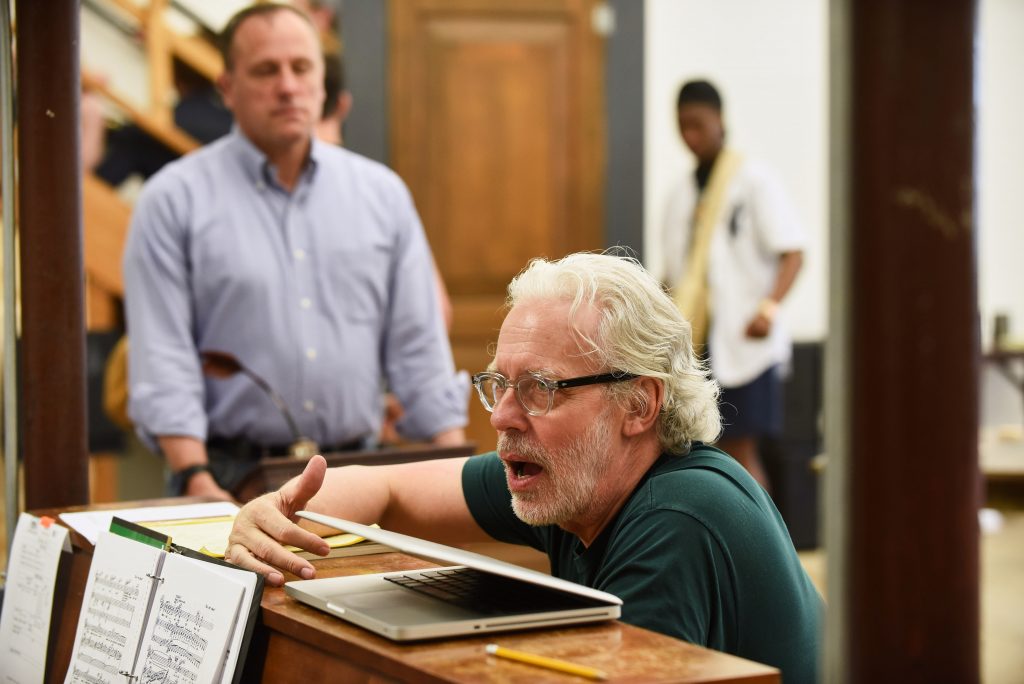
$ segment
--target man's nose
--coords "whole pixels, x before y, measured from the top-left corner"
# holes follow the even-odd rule
[[[526,429],[527,425],[528,414],[515,396],[515,392],[510,386],[502,395],[495,405],[490,418],[490,422],[493,428],[499,432],[507,430],[517,430],[522,431]]]
[[[286,67],[281,70],[278,82],[278,90],[282,93],[292,93],[297,90],[299,83],[299,77],[290,67]]]

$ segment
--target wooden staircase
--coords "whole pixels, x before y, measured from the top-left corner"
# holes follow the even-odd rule
[[[104,11],[118,17],[118,24],[129,26],[143,41],[143,51],[150,84],[146,105],[140,108],[115,87],[116,73],[108,80],[82,69],[82,90],[94,93],[120,113],[126,123],[133,124],[175,152],[184,154],[200,146],[197,141],[174,124],[172,105],[173,100],[172,65],[176,57],[213,82],[222,70],[221,58],[213,45],[199,38],[179,34],[169,26],[165,16],[169,0],[151,0],[143,6],[128,0],[103,0]],[[116,331],[121,324],[120,305],[125,293],[121,262],[133,208],[111,186],[89,171],[83,174],[83,228],[86,326],[90,332]],[[92,454],[90,461],[91,501],[98,502],[117,501],[121,455],[116,454]]]
[[[171,76],[173,59],[179,59],[213,82],[222,69],[221,59],[215,47],[201,38],[179,34],[167,23],[168,0],[151,0],[143,6],[128,0],[103,0],[104,10],[118,16],[120,22],[133,28],[142,39],[150,85],[147,106],[141,110],[106,80],[82,69],[83,89],[97,94],[121,113],[126,122],[134,124],[173,151],[184,154],[198,147],[197,141],[174,124],[172,112],[173,89]],[[112,330],[118,326],[118,305],[123,296],[121,260],[132,208],[107,184],[91,173],[86,173],[83,182],[84,259],[86,276],[86,310],[87,328],[92,331]]]

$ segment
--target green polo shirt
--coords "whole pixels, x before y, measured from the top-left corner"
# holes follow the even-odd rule
[[[650,468],[622,509],[589,548],[558,526],[528,526],[513,514],[502,464],[494,452],[469,459],[461,475],[465,499],[477,523],[496,540],[532,546],[550,556],[552,575],[614,594],[623,600],[622,618],[625,622],[780,668],[785,684],[816,681],[824,604],[802,567],[781,516],[768,495],[735,460],[715,448],[699,444],[686,456],[664,455]]]

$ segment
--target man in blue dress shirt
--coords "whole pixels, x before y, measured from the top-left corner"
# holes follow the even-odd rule
[[[380,429],[384,381],[406,409],[399,427],[404,436],[445,445],[463,442],[468,388],[455,371],[434,286],[431,254],[410,194],[400,179],[384,166],[313,138],[324,100],[322,54],[315,29],[303,13],[287,6],[261,5],[245,9],[230,20],[222,35],[225,71],[218,85],[237,123],[229,135],[165,167],[145,187],[137,203],[124,258],[129,339],[130,414],[143,437],[160,448],[172,473],[170,487],[177,494],[227,496],[263,455],[285,452],[299,434],[318,443],[323,451],[369,444]],[[224,379],[204,377],[201,352],[226,352],[275,391],[294,417],[294,428],[264,390],[243,373]]]

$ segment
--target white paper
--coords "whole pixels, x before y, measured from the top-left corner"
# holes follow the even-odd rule
[[[239,665],[238,660],[250,608],[254,599],[258,577],[255,573],[242,571],[236,568],[226,567],[217,563],[200,561],[188,558],[191,562],[200,563],[205,571],[212,572],[230,579],[238,583],[242,588],[243,593],[235,616],[232,621],[232,631],[226,653],[217,679],[224,684],[230,684],[234,677],[235,670]]]
[[[164,684],[195,684],[199,682],[231,681],[236,668],[246,620],[259,578],[255,573],[187,557],[105,531],[97,539],[78,624],[74,648],[65,684],[125,684],[125,672],[135,676],[138,682],[160,682]]]
[[[60,515],[62,520],[77,531],[91,543],[95,545],[101,532],[107,531],[114,516],[133,522],[160,521],[237,515],[239,508],[236,504],[229,502],[208,503],[98,511],[67,512]]]
[[[4,684],[26,684],[44,681],[47,649],[56,579],[61,553],[71,550],[67,528],[54,524],[45,527],[38,518],[23,512],[19,518],[9,560],[2,615],[0,615],[0,681]]]
[[[225,654],[235,628],[244,591],[241,585],[226,575],[208,572],[212,565],[176,554],[168,554],[162,570],[163,579],[157,588],[135,671],[141,682],[160,682],[164,684],[193,684],[197,682],[213,682],[221,675]]]
[[[75,645],[64,684],[126,684],[126,677],[119,673],[132,671],[146,617],[146,610],[153,586],[153,576],[158,576],[165,552],[160,549],[105,531],[97,540],[85,590],[75,638]]]

